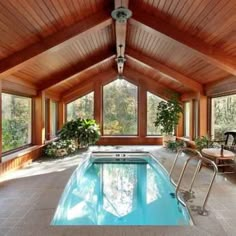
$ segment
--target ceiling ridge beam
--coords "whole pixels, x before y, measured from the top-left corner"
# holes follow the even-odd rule
[[[123,8],[123,11],[128,10],[129,0],[114,0],[114,3],[115,9],[112,13],[112,17],[115,11],[121,11],[119,15],[118,12],[115,19],[114,17],[115,23],[115,27],[116,43],[116,47],[117,59],[116,57],[117,65],[117,70],[120,75],[122,75],[124,70],[124,66],[125,60],[124,56],[125,56],[126,39],[127,31],[127,18],[125,21],[122,17],[123,20],[121,22],[118,16],[121,15]]]
[[[49,89],[59,84],[67,81],[79,76],[79,74],[85,71],[93,68],[100,64],[115,58],[115,57],[114,53],[110,50],[111,51],[106,51],[100,52],[95,55],[91,56],[91,58],[88,58],[82,62],[79,62],[78,65],[71,68],[69,68],[62,72],[55,74],[57,75],[52,75],[46,79],[44,83],[38,88],[39,90],[40,91]]]
[[[137,51],[130,48],[127,48],[126,53],[127,51],[127,58],[130,57],[138,63],[145,64],[143,65],[148,66],[159,71],[161,73],[173,79],[174,79],[193,91],[196,91],[201,93],[202,95],[203,93],[203,86],[199,83],[192,79],[169,67],[153,59],[138,52]]]
[[[78,22],[73,25],[66,28],[54,34],[49,36],[30,46],[17,52],[10,56],[0,61],[0,79],[1,79],[19,70],[30,60],[50,50],[59,50],[63,45],[63,47],[80,37],[83,37],[93,32],[104,28],[112,24],[112,20],[109,12],[102,11],[98,13],[88,17],[83,20]]]
[[[149,14],[142,12],[139,10],[135,10],[133,18],[129,22],[130,24],[141,27],[147,31],[153,34],[157,32],[160,33],[166,37],[171,39],[189,48],[203,58],[209,63],[231,74],[236,75],[236,68],[235,59],[217,50],[216,48],[209,45],[195,37],[185,32],[182,32],[175,27],[172,26],[160,18],[154,17]]]

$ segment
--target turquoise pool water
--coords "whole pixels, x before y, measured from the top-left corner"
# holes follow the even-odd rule
[[[93,156],[83,163],[72,175],[64,191],[51,224],[54,225],[190,225],[190,217],[187,209],[178,203],[177,199],[172,197],[171,193],[174,193],[175,189],[170,182],[167,174],[161,165],[150,156],[146,154],[141,157],[133,155],[132,158],[125,158],[121,159],[112,157],[96,158]]]

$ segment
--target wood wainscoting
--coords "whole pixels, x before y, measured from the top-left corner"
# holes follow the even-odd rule
[[[30,163],[34,160],[40,157],[42,153],[42,146],[37,145],[39,146],[34,146],[21,151],[10,154],[9,155],[4,157],[2,163],[0,163],[0,176],[7,173],[7,172],[22,168],[23,167]],[[5,158],[5,162],[4,160]]]

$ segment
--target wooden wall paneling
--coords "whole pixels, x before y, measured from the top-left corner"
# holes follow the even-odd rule
[[[144,64],[145,64],[159,71],[165,75],[170,77],[180,82],[193,91],[203,93],[203,88],[201,84],[171,68],[163,64],[156,61],[149,57],[145,56],[130,48],[127,48],[126,53],[127,51],[128,56],[126,57],[132,57],[132,59],[137,61],[137,63]]]
[[[33,121],[33,144],[38,145],[43,145],[45,142],[45,94],[44,92],[40,92],[35,98],[34,96]]]
[[[96,67],[98,64],[103,63],[112,59],[115,58],[115,57],[112,51],[108,50],[110,51],[104,51],[101,55],[101,52],[99,52],[99,54],[94,55],[90,58],[86,58],[88,59],[81,63],[76,67],[71,68],[67,68],[66,70],[60,72],[56,75],[50,76],[51,77],[47,79],[47,81],[42,84],[39,89],[42,90],[50,89],[60,83],[65,82],[74,78],[80,75],[78,74],[93,67]]]
[[[141,11],[136,9],[134,12],[133,18],[128,21],[132,24],[140,27],[153,34],[156,34],[156,32],[163,34],[164,36],[172,39],[183,45],[188,47],[196,53],[202,56],[205,60],[214,65],[226,71],[231,74],[236,75],[236,66],[234,62],[235,59],[223,53],[218,49],[213,47],[210,45],[206,44],[203,40],[201,41],[198,39],[185,32],[182,32],[175,27],[172,26],[166,22],[159,18],[159,19]]]
[[[0,61],[0,79],[1,79],[23,68],[25,64],[30,60],[43,53],[49,50],[59,50],[63,45],[63,47],[70,44],[79,37],[83,37],[95,31],[99,31],[107,26],[112,24],[112,20],[108,12],[104,11],[97,13],[90,17],[71,26],[69,26],[65,29],[47,37],[40,40],[40,42],[34,44]]]
[[[98,142],[97,144],[100,145],[161,145],[162,143],[162,137],[147,137],[141,138],[143,137],[122,137],[102,136]]]

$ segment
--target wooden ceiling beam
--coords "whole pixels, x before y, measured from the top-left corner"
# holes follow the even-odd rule
[[[30,60],[31,60],[37,56],[42,54],[50,50],[54,50],[52,51],[58,50],[63,47],[69,44],[74,40],[78,39],[79,37],[83,37],[95,31],[98,31],[112,24],[112,20],[109,11],[102,11],[87,18],[73,25],[68,27],[65,29],[47,37],[45,39],[41,39],[40,42],[34,44],[0,61],[0,79],[1,79],[23,68],[24,65]]]
[[[203,94],[203,86],[199,83],[188,77],[161,63],[136,51],[130,48],[127,48],[126,53],[127,51],[127,58],[129,58],[129,57],[136,61],[138,63],[143,64],[157,70],[164,75],[176,80],[183,84],[186,87],[192,90],[192,91],[199,92],[202,94]]]
[[[76,99],[81,96],[82,92],[91,90],[94,88],[95,84],[95,82],[99,81],[102,83],[100,84],[106,83],[113,80],[117,75],[117,74],[116,70],[112,69],[108,70],[103,72],[104,73],[99,73],[98,75],[93,77],[90,79],[84,80],[81,82],[77,84],[78,85],[64,92],[61,96],[63,101],[66,103],[70,102]]]
[[[236,92],[236,77],[234,76],[230,76],[230,77],[220,80],[214,81],[205,85],[205,91],[207,96],[221,96],[231,94],[235,94]]]
[[[218,49],[207,44],[201,40],[186,33],[187,32],[182,32],[175,27],[172,26],[167,22],[159,18],[153,16],[142,11],[135,9],[132,19],[128,22],[133,25],[138,26],[149,32],[153,34],[160,33],[164,36],[173,40],[189,48],[202,57],[208,62],[213,65],[231,74],[236,75],[236,67],[235,58],[226,55],[218,50]]]
[[[70,68],[62,72],[57,73],[57,75],[52,75],[46,79],[45,78],[45,82],[39,87],[40,92],[42,90],[46,90],[55,86],[59,84],[67,81],[79,76],[79,74],[85,71],[93,68],[99,65],[100,64],[115,58],[115,56],[111,49],[110,51],[106,51],[100,52],[97,54],[90,57],[92,58],[88,58],[82,62],[78,64],[78,66]]]

